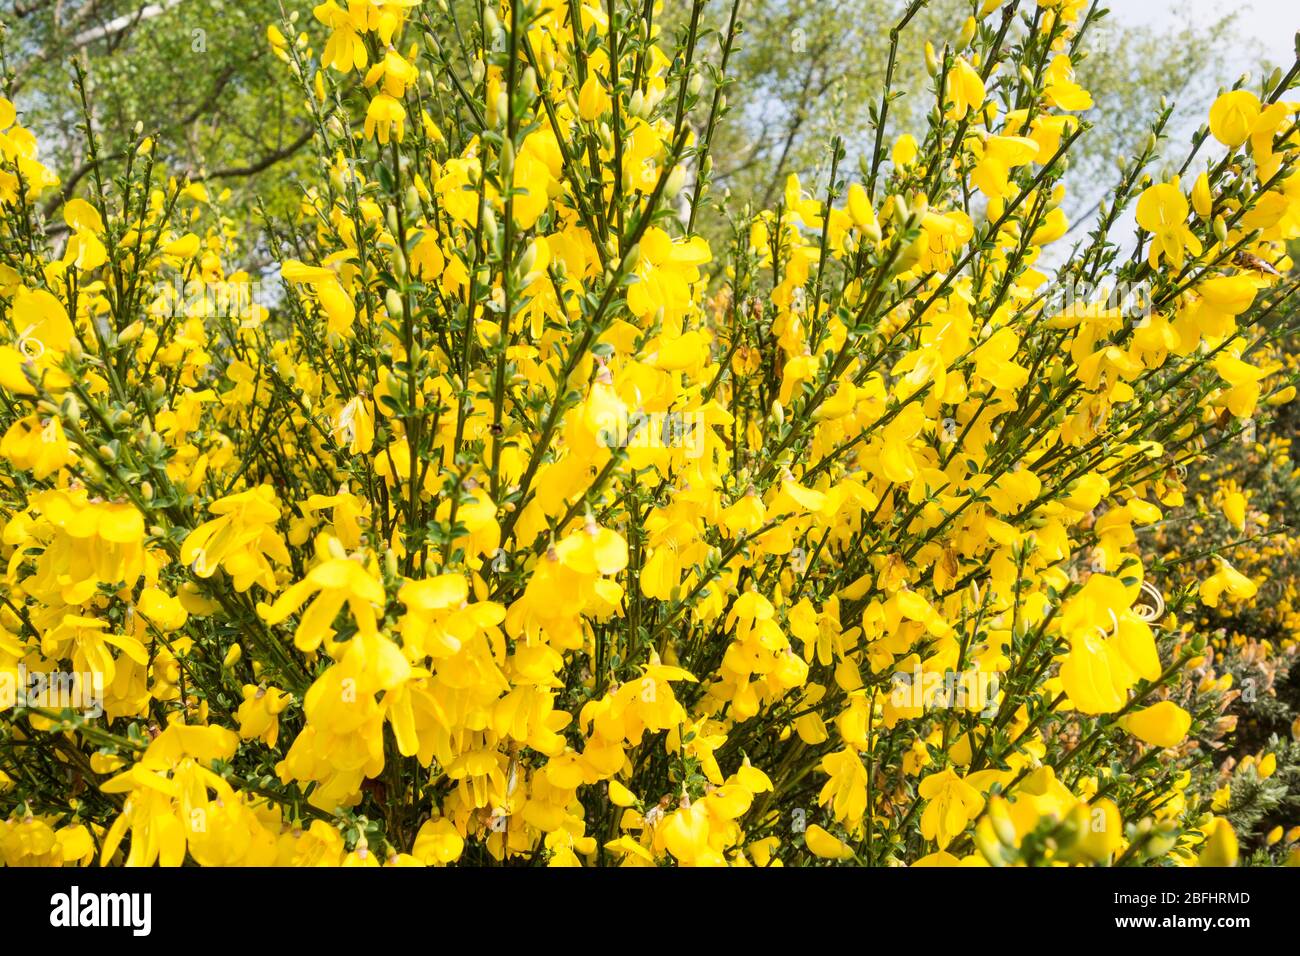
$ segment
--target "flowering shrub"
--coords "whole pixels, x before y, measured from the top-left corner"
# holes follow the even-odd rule
[[[1188,589],[1213,576],[1220,554],[1259,585],[1253,597],[1230,603],[1201,604],[1197,614],[1183,624],[1209,637],[1203,658],[1190,662],[1185,680],[1204,694],[1218,698],[1220,715],[1202,737],[1209,758],[1195,771],[1198,787],[1213,794],[1212,808],[1228,817],[1246,850],[1260,862],[1300,859],[1295,845],[1300,833],[1294,826],[1300,736],[1300,669],[1295,668],[1300,646],[1300,617],[1296,606],[1300,544],[1292,531],[1300,517],[1300,473],[1294,459],[1295,403],[1243,433],[1243,443],[1225,445],[1215,457],[1188,473],[1190,505],[1170,520],[1152,528],[1155,546],[1164,550],[1160,560]],[[1278,358],[1289,365],[1297,360],[1295,336],[1282,343]]]
[[[709,144],[726,111],[729,60],[741,36],[739,0],[716,12],[693,0],[678,25],[656,3],[520,0],[464,12],[446,3],[325,1],[310,24],[282,21],[267,37],[313,114],[320,178],[302,185],[300,217],[246,238],[203,184],[169,180],[143,137],[117,167],[91,147],[87,192],[46,223],[40,199],[57,184],[8,100],[0,100],[1,427],[0,665],[11,689],[0,747],[0,856],[7,864],[330,865],[505,863],[665,865],[1231,864],[1238,844],[1223,801],[1198,780],[1228,684],[1195,676],[1209,655],[1203,614],[1251,601],[1260,585],[1227,557],[1178,563],[1147,531],[1186,505],[1188,474],[1294,395],[1295,371],[1280,356],[1294,307],[1285,242],[1300,235],[1296,67],[1220,95],[1176,171],[1148,173],[1171,114],[1162,111],[1086,241],[1062,253],[1067,162],[1095,105],[1073,76],[1093,18],[1077,0],[988,1],[925,54],[934,80],[929,125],[886,142],[892,91],[886,83],[855,174],[838,140],[815,188],[790,176],[774,209],[711,208]],[[236,263],[258,241],[279,259],[280,296],[256,301]],[[725,249],[700,236],[704,215],[720,217]],[[896,52],[923,0],[914,0],[890,36]],[[1108,238],[1133,208],[1133,244]],[[1222,510],[1240,529],[1245,503],[1227,494]]]

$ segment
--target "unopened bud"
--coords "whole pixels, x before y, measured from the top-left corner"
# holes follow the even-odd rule
[[[1226,243],[1228,239],[1228,230],[1226,222],[1222,215],[1216,215],[1213,221],[1213,229],[1216,237],[1220,243]]]
[[[974,37],[977,29],[977,24],[974,17],[968,17],[963,26],[959,41],[959,47],[964,48],[970,44]]]
[[[515,150],[512,140],[506,138],[503,142],[500,155],[500,166],[503,180],[507,183],[513,182],[513,171],[515,163]]]
[[[669,174],[665,183],[664,193],[665,197],[669,200],[676,198],[685,184],[686,174],[683,168],[679,165],[673,167]]]
[[[925,66],[930,76],[937,77],[941,68],[936,52],[932,43],[927,40],[924,47]]]
[[[398,291],[390,288],[385,292],[385,307],[390,317],[399,320],[403,318],[405,310],[402,297]]]

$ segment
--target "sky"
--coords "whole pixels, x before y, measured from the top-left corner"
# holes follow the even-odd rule
[[[1232,64],[1233,68],[1245,69],[1251,67],[1249,52],[1253,40],[1272,65],[1290,66],[1294,58],[1294,35],[1300,28],[1300,0],[1179,0],[1111,0],[1108,4],[1115,22],[1156,27],[1172,27],[1184,23],[1189,16],[1204,24],[1213,24],[1226,13],[1236,9],[1239,15],[1234,25],[1240,36],[1229,37],[1227,47],[1240,49],[1241,62]]]
[[[1295,33],[1300,30],[1300,0],[1106,0],[1112,24],[1152,27],[1158,34],[1167,31],[1171,33],[1187,25],[1189,16],[1197,26],[1211,27],[1231,11],[1238,11],[1232,34],[1221,39],[1222,61],[1213,65],[1214,75],[1224,87],[1230,86],[1243,72],[1252,72],[1251,88],[1258,89],[1262,75],[1258,58],[1262,56],[1269,65],[1289,69],[1295,58]],[[1130,248],[1135,229],[1134,208],[1131,204],[1112,229],[1111,238],[1125,248]],[[1069,243],[1063,242],[1048,247],[1043,260],[1045,264],[1059,265],[1069,253]],[[1170,142],[1183,143],[1194,127],[1204,121],[1201,115],[1187,120],[1188,128],[1171,127]],[[1089,214],[1070,231],[1070,241],[1085,235],[1095,221],[1095,214]],[[1300,99],[1294,91],[1289,99]]]

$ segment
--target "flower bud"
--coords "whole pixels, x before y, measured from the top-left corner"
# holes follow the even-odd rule
[[[664,189],[664,194],[666,199],[671,200],[677,197],[680,193],[685,184],[686,174],[684,170],[680,165],[675,165],[668,175]]]
[[[996,839],[992,826],[977,825],[974,832],[974,841],[977,848],[991,866],[1005,866],[1007,862],[1004,846]]]
[[[404,316],[405,310],[403,300],[401,294],[395,289],[389,288],[385,294],[385,306],[389,316],[394,319],[401,320]]]
[[[1214,217],[1213,224],[1214,234],[1220,243],[1227,243],[1228,239],[1228,230],[1226,222],[1221,214]]]
[[[924,47],[925,64],[927,71],[931,77],[937,77],[940,72],[941,67],[933,44],[927,40]]]
[[[974,17],[968,17],[963,25],[959,41],[959,47],[964,48],[970,44],[974,37],[977,30],[977,23]]]

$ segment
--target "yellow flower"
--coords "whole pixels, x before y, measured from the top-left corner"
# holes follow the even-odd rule
[[[1256,583],[1238,571],[1225,560],[1219,559],[1219,571],[1202,582],[1199,591],[1201,601],[1211,607],[1218,607],[1221,596],[1226,593],[1234,600],[1248,600],[1256,595],[1258,588]]]
[[[1209,117],[1210,132],[1224,145],[1233,148],[1240,146],[1247,140],[1254,124],[1260,115],[1261,105],[1257,95],[1247,90],[1235,90],[1220,95],[1211,106]]]
[[[1223,503],[1223,512],[1231,524],[1239,531],[1243,530],[1245,526],[1247,502],[1244,495],[1237,491],[1233,491],[1226,496]]]
[[[986,93],[983,79],[964,57],[957,57],[947,77],[946,86],[946,100],[954,104],[950,115],[959,120],[965,118],[969,111],[977,110],[983,105]]]
[[[1199,257],[1202,251],[1202,244],[1186,225],[1189,207],[1176,178],[1172,182],[1153,185],[1144,190],[1138,200],[1136,216],[1139,225],[1152,234],[1149,262],[1154,269],[1163,255],[1177,270],[1183,268],[1187,249]]]
[[[846,860],[854,858],[853,850],[842,841],[818,825],[814,824],[807,827],[805,834],[805,842],[809,850],[815,855],[823,859],[838,860]]]
[[[1074,112],[1084,111],[1092,108],[1093,102],[1091,95],[1074,81],[1074,70],[1069,56],[1061,54],[1054,57],[1046,72],[1047,84],[1043,94],[1049,104],[1063,110]]]
[[[181,559],[199,578],[209,578],[221,567],[231,575],[236,590],[245,591],[255,583],[270,591],[277,590],[272,560],[284,565],[290,561],[283,541],[273,528],[281,513],[278,500],[271,486],[261,485],[249,491],[226,496],[213,502],[209,510],[218,517],[201,524],[186,537],[181,549]]]
[[[268,747],[275,748],[279,734],[279,716],[292,700],[291,696],[278,688],[247,684],[242,687],[243,700],[236,713],[241,738],[246,740],[261,739]]]
[[[317,565],[301,580],[288,587],[265,612],[264,618],[269,625],[279,624],[298,610],[310,597],[311,603],[301,615],[294,633],[294,645],[304,652],[315,651],[323,641],[333,636],[333,623],[339,612],[346,604],[362,634],[370,637],[377,633],[378,622],[376,610],[384,605],[386,599],[383,585],[372,576],[362,564],[347,558],[333,558]]]
[[[949,768],[938,773],[931,774],[923,779],[918,788],[919,797],[928,801],[921,820],[921,831],[925,838],[936,842],[941,850],[945,849],[983,809],[984,800],[977,790],[956,774],[954,770]]]
[[[1214,817],[1207,829],[1205,842],[1197,860],[1197,865],[1203,867],[1231,867],[1236,865],[1238,856],[1238,842],[1235,832],[1227,820],[1221,817]]]
[[[579,108],[579,114],[583,120],[590,122],[594,121],[609,111],[611,106],[611,100],[601,79],[594,70],[590,70],[579,92],[578,100]]]
[[[411,854],[427,865],[439,864],[443,865],[454,862],[460,857],[464,846],[464,840],[451,821],[445,818],[428,820],[419,830]]]
[[[1147,743],[1161,747],[1173,747],[1184,739],[1191,724],[1191,716],[1183,709],[1170,701],[1161,701],[1156,704],[1130,714],[1124,718],[1125,728],[1135,736]]]
[[[52,416],[43,420],[35,415],[15,421],[0,439],[0,454],[11,461],[17,468],[31,472],[36,479],[42,480],[78,460],[76,453],[72,452],[60,418]]]

